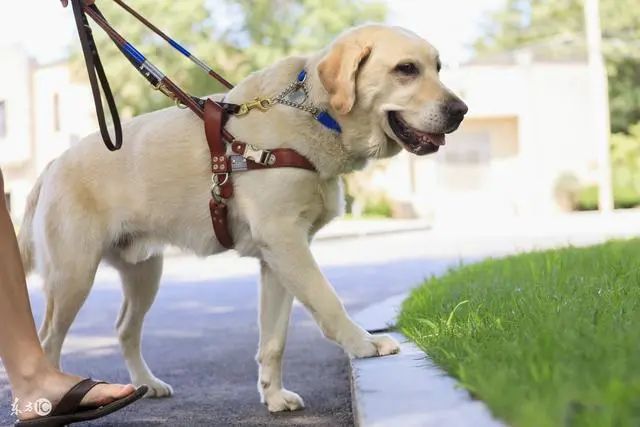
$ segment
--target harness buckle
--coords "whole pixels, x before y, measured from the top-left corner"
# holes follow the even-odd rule
[[[242,116],[247,114],[253,109],[258,109],[263,112],[267,111],[274,103],[270,98],[262,97],[257,97],[252,101],[241,104],[238,110],[235,114],[237,116]]]
[[[251,160],[259,164],[266,166],[272,165],[275,161],[275,157],[270,150],[265,150],[259,149],[252,145],[247,144],[243,155],[246,159]]]

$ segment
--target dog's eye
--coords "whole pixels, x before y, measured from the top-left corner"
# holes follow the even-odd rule
[[[418,68],[415,63],[409,62],[407,63],[402,63],[397,65],[394,69],[394,71],[407,76],[415,76],[419,74],[420,72]]]

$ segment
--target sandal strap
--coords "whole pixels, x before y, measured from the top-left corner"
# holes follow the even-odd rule
[[[86,394],[94,387],[99,384],[105,384],[105,381],[95,381],[90,378],[86,378],[78,383],[65,394],[50,414],[50,416],[56,416],[74,413],[79,409],[80,403]]]

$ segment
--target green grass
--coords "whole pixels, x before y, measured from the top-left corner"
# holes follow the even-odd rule
[[[526,254],[457,268],[443,277],[430,279],[405,302],[399,320],[399,328],[476,397],[486,402],[496,416],[517,427],[574,426],[640,426],[640,240],[612,242],[588,248],[575,248]]]

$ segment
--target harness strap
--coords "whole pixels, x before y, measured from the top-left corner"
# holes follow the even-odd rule
[[[227,218],[228,211],[226,200],[233,195],[233,187],[230,178],[230,168],[229,159],[226,155],[225,145],[222,139],[223,110],[215,103],[210,100],[206,100],[204,110],[204,121],[205,133],[211,156],[212,178],[212,184],[211,189],[212,197],[209,202],[209,207],[215,234],[221,245],[228,249],[233,248],[233,240],[229,230]]]
[[[198,58],[173,39],[167,35],[136,11],[121,0],[113,0],[125,10],[158,35],[174,48],[201,68],[220,83],[228,89],[232,89],[233,85]]]
[[[115,151],[121,149],[123,137],[121,124],[117,107],[94,40],[91,29],[88,23],[84,7],[80,0],[71,0],[74,15],[80,41],[91,87],[99,126],[103,141],[108,150]],[[107,125],[102,100],[102,93],[107,102],[112,119],[115,133],[115,142],[111,139]],[[100,13],[94,5],[89,7],[91,10],[95,10],[98,14]]]
[[[302,155],[291,149],[283,148],[268,150],[261,150],[243,142],[235,141],[231,142],[231,151],[235,154],[228,157],[226,144],[223,139],[223,126],[225,119],[225,112],[222,106],[212,101],[207,99],[204,106],[204,120],[205,134],[211,157],[212,182],[211,193],[212,197],[209,202],[209,207],[215,234],[221,245],[229,250],[235,245],[228,226],[228,211],[227,200],[233,196],[234,189],[231,179],[231,173],[252,170],[259,170],[275,168],[290,167],[314,171],[316,170],[312,163]]]
[[[316,171],[315,167],[308,159],[292,149],[284,148],[280,148],[268,150],[260,150],[248,144],[237,141],[231,144],[231,150],[238,156],[231,156],[232,164],[232,171],[257,170],[272,168],[276,168],[289,167]],[[246,165],[244,169],[236,163],[243,161],[236,158],[239,157],[245,159]]]

